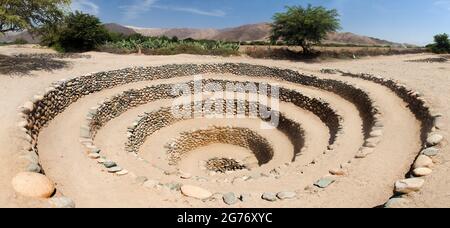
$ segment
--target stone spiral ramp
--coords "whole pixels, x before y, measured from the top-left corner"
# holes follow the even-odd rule
[[[254,65],[225,63],[197,65],[172,65],[144,68],[134,68],[93,74],[57,83],[20,109],[24,119],[19,125],[24,129],[23,169],[44,174],[56,184],[56,192],[50,200],[70,198],[79,207],[222,207],[226,204],[237,207],[374,207],[390,202],[388,206],[403,201],[400,195],[419,190],[424,183],[418,176],[429,175],[433,164],[430,147],[440,147],[439,130],[434,125],[438,116],[434,116],[424,100],[400,84],[368,75],[332,74],[320,78],[301,74],[295,71]],[[159,124],[140,122],[145,115],[148,121],[159,117],[155,115],[169,106],[175,97],[165,95],[172,84],[192,82],[194,75],[200,75],[206,80],[233,82],[255,82],[281,86],[280,109],[284,126],[269,130],[260,129],[260,124],[265,121],[259,118],[223,119],[190,118]],[[245,167],[221,173],[207,168],[206,163],[215,159],[228,159]],[[143,132],[151,132],[140,141],[136,151],[126,150],[132,137]],[[179,161],[171,165],[169,153],[175,153]],[[103,120],[98,126],[92,127],[92,120]],[[428,147],[427,155],[418,156]],[[172,145],[185,145],[180,149]]]

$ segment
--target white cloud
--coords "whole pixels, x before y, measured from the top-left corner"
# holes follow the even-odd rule
[[[226,16],[226,14],[225,12],[221,10],[217,10],[207,11],[195,8],[183,7],[177,7],[159,6],[154,6],[154,8],[157,8],[162,9],[175,11],[186,12],[194,14],[207,16],[220,17]]]
[[[77,11],[82,11],[82,12],[94,15],[98,15],[99,13],[99,6],[90,0],[73,0],[71,5],[71,9],[74,11],[79,10]]]
[[[125,11],[124,14],[126,19],[134,19],[140,16],[140,14],[144,13],[150,10],[150,8],[159,0],[135,0],[133,5],[121,6]]]
[[[134,0],[134,4],[130,5],[122,6],[120,7],[125,10],[124,15],[126,19],[136,19],[142,14],[149,11],[151,9],[159,9],[173,11],[185,12],[198,15],[218,17],[222,17],[226,15],[225,11],[219,10],[214,10],[208,11],[196,8],[186,7],[169,6],[161,5],[155,5],[160,0]]]

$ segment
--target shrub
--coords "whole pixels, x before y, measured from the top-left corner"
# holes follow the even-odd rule
[[[450,42],[448,34],[444,34],[439,34],[433,37],[435,42],[434,44],[427,45],[427,49],[428,48],[434,53],[441,54],[446,53],[450,53]]]
[[[92,15],[82,13],[77,11],[66,16],[63,21],[57,24],[53,24],[42,27],[39,32],[42,36],[42,40],[41,44],[52,47],[57,51],[66,52],[77,52],[90,51],[112,39],[121,39],[120,35],[109,33],[103,26],[98,18]]]
[[[101,45],[97,50],[119,54],[137,53],[140,49],[142,53],[150,55],[163,55],[186,54],[211,55],[219,55],[223,56],[238,55],[240,46],[239,43],[205,40],[198,40],[190,39],[180,40],[175,38],[161,37],[144,37],[140,35],[132,35],[126,39],[114,42],[108,42],[104,45]]]

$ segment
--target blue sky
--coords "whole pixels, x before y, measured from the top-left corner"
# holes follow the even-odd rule
[[[283,11],[285,5],[305,5],[309,3],[337,9],[341,15],[342,31],[371,36],[392,41],[417,44],[422,45],[431,42],[434,34],[446,32],[450,34],[450,0],[73,0],[72,8],[99,16],[105,23],[113,22],[121,24],[142,27],[173,28],[178,27],[201,28],[222,28],[238,26],[244,24],[264,22],[270,22],[274,13]]]

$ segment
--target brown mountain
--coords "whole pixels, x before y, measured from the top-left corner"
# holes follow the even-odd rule
[[[160,36],[164,35],[170,37],[176,36],[181,39],[191,38],[196,39],[206,39],[230,41],[256,41],[267,40],[270,35],[270,25],[267,23],[260,23],[258,24],[250,24],[232,28],[220,29],[199,29],[179,28],[171,29],[149,28],[145,28],[127,27],[132,29],[136,32],[146,36]],[[401,47],[405,46],[404,44],[396,43],[371,37],[359,35],[347,32],[342,33],[329,33],[324,43],[356,45],[377,46],[384,46]]]
[[[147,36],[163,36],[173,37],[175,36],[181,39],[191,38],[196,39],[205,39],[231,41],[260,41],[267,40],[270,35],[270,26],[268,23],[250,24],[232,28],[220,29],[203,29],[181,28],[141,28],[110,23],[104,26],[110,31],[127,35],[138,33]],[[375,38],[366,36],[363,36],[347,32],[342,33],[329,33],[324,43],[327,44],[333,43],[334,44],[361,45],[372,46],[384,46],[401,47],[410,46],[412,45],[401,44]],[[21,33],[9,33],[2,37],[0,35],[0,42],[12,42],[18,38],[23,38],[31,43],[38,42],[35,38],[31,37],[28,32],[23,32]]]

